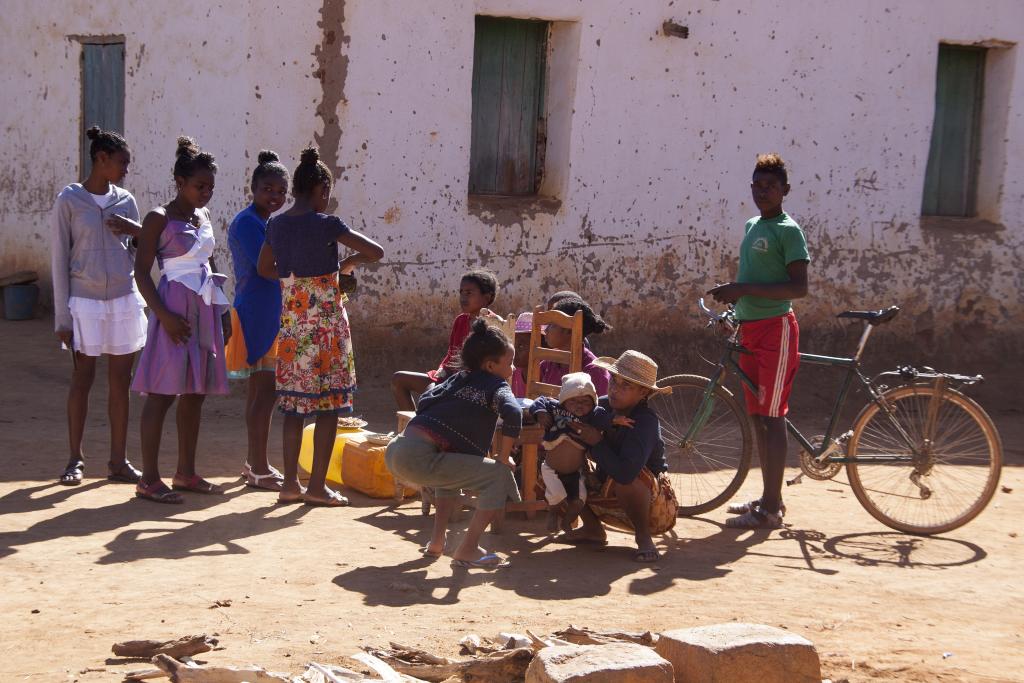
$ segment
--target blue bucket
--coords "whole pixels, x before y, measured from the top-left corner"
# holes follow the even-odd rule
[[[34,284],[22,284],[18,285],[9,285],[3,288],[5,319],[10,320],[25,320],[34,318],[40,291],[38,286]]]

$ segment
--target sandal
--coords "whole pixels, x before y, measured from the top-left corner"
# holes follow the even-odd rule
[[[509,559],[501,557],[493,553],[489,553],[475,560],[467,560],[453,559],[451,562],[451,567],[456,568],[464,568],[466,569],[475,568],[491,570],[508,567],[511,563]]]
[[[205,494],[214,494],[218,495],[224,492],[216,485],[203,479],[199,475],[195,474],[181,480],[177,474],[172,479],[172,488],[177,491],[186,491]]]
[[[269,471],[267,474],[258,474],[254,472],[249,464],[245,463],[243,467],[242,474],[246,481],[246,486],[253,488],[278,492],[281,491],[284,479],[283,474],[272,466],[268,465]],[[265,483],[265,480],[270,480]]]
[[[781,514],[764,513],[757,510],[751,510],[739,516],[728,518],[725,525],[729,528],[744,529],[765,529],[770,530],[782,528],[783,524],[783,520]]]
[[[166,504],[182,504],[184,500],[181,495],[168,488],[160,479],[146,486],[142,481],[137,483],[135,493],[136,497],[154,502]]]
[[[349,505],[349,500],[344,496],[333,490],[326,489],[327,499],[311,498],[303,494],[303,503],[308,506],[317,507],[344,507]]]
[[[108,462],[108,473],[107,480],[112,481],[136,484],[140,482],[142,477],[142,472],[136,469],[127,459],[115,469]]]
[[[727,514],[742,515],[752,510],[759,510],[761,505],[760,498],[752,501],[743,503],[732,503],[727,506],[726,510]],[[786,507],[784,503],[780,502],[780,506],[778,512],[779,516],[784,517],[786,513]]]
[[[420,548],[419,549],[419,553],[426,558],[438,559],[443,556],[443,551],[439,552],[434,552],[429,549],[429,546],[425,546]]]
[[[68,464],[59,479],[59,483],[66,486],[74,486],[78,485],[82,482],[84,474],[84,462],[80,460]]]

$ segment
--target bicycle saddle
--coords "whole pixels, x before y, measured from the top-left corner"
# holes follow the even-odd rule
[[[888,308],[874,311],[845,311],[837,315],[838,318],[843,318],[858,319],[866,321],[870,325],[880,325],[888,322],[895,318],[900,309],[896,306],[892,306]]]

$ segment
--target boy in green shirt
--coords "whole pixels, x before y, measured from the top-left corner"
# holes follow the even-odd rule
[[[788,398],[799,362],[798,346],[799,332],[791,301],[808,295],[807,272],[809,257],[804,235],[798,224],[783,211],[782,203],[790,188],[785,163],[778,154],[762,154],[757,157],[751,185],[752,196],[760,214],[747,222],[740,250],[739,270],[736,281],[714,287],[708,293],[721,303],[734,303],[743,346],[752,353],[741,356],[740,367],[758,387],[757,395],[744,386],[748,413],[754,418],[763,482],[763,495],[754,502],[729,505],[728,512],[738,515],[727,520],[727,527],[780,529],[785,509],[781,497],[787,448],[785,417],[788,412]]]

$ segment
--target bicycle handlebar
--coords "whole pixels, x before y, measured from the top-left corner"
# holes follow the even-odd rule
[[[712,322],[723,322],[734,323],[734,310],[732,305],[730,304],[725,312],[720,314],[710,309],[705,303],[705,299],[701,297],[698,302],[701,310]]]

